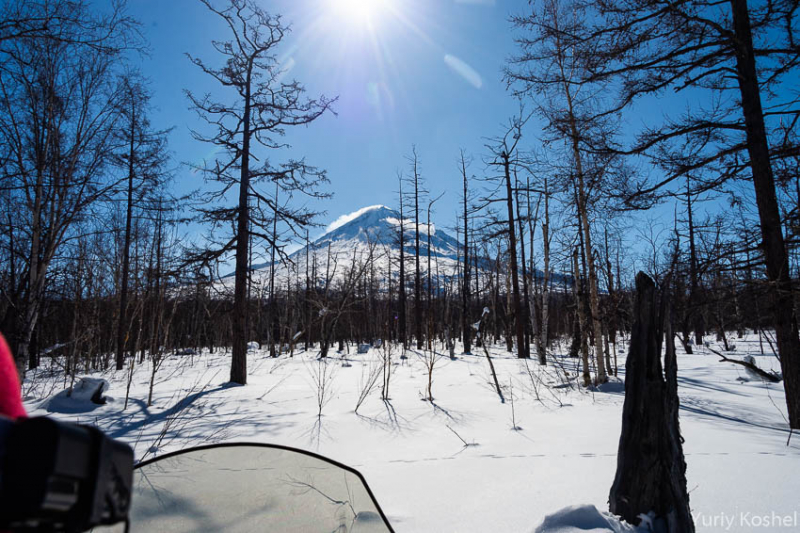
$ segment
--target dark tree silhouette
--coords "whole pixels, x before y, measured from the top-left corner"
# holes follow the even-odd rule
[[[660,94],[668,88],[678,92],[685,89],[706,90],[712,93],[711,106],[695,106],[684,114],[643,132],[629,153],[648,154],[667,174],[656,183],[642,182],[632,185],[628,200],[633,203],[645,201],[680,178],[691,175],[697,192],[718,187],[733,179],[752,180],[763,242],[762,249],[772,301],[773,323],[784,376],[790,427],[800,429],[800,342],[786,242],[783,235],[780,210],[776,190],[774,166],[783,165],[800,152],[795,140],[800,112],[797,101],[778,98],[778,88],[792,84],[800,58],[796,37],[798,10],[795,0],[781,0],[749,6],[746,0],[733,0],[720,4],[703,0],[675,3],[664,0],[626,0],[621,2],[601,1],[596,26],[577,37],[589,50],[585,81],[614,80],[620,88],[615,108],[622,110],[641,97]],[[770,120],[776,136],[770,148]]]
[[[128,312],[129,281],[134,208],[140,208],[143,200],[155,191],[160,195],[159,184],[163,182],[166,176],[164,168],[168,160],[166,149],[166,132],[152,129],[148,116],[150,95],[142,79],[135,74],[125,75],[121,83],[119,108],[120,120],[115,136],[121,147],[115,159],[116,164],[123,169],[126,174],[124,190],[125,214],[125,230],[122,248],[122,264],[116,346],[116,369],[123,369],[126,344],[130,331]]]
[[[315,191],[327,181],[325,172],[308,165],[302,160],[291,160],[279,165],[273,165],[267,157],[254,157],[257,149],[277,150],[288,146],[280,140],[287,127],[307,125],[331,109],[333,101],[323,96],[318,99],[303,99],[304,87],[296,81],[282,81],[283,72],[274,54],[289,29],[280,18],[266,12],[254,0],[227,0],[225,8],[216,8],[211,0],[201,0],[212,13],[221,18],[230,33],[230,40],[212,42],[214,48],[224,59],[224,65],[216,68],[195,57],[189,56],[192,62],[221,85],[235,91],[236,99],[229,104],[213,101],[209,95],[200,97],[187,90],[187,95],[197,114],[216,130],[210,137],[194,131],[195,139],[216,145],[228,157],[205,163],[202,170],[207,177],[221,184],[221,188],[203,195],[203,207],[199,207],[200,214],[216,226],[233,225],[232,235],[214,248],[197,255],[196,260],[208,262],[235,251],[235,274],[231,382],[245,384],[247,376],[246,354],[249,331],[247,303],[249,243],[251,234],[277,247],[269,227],[276,217],[300,236],[305,227],[313,223],[316,213],[305,208],[293,209],[260,191],[257,184],[264,181],[274,182],[288,194],[303,194],[319,197],[327,196]],[[238,199],[235,207],[224,206],[226,192],[238,187]]]
[[[10,195],[8,200],[24,207],[8,225],[24,230],[25,241],[18,240],[15,246],[24,245],[22,271],[14,279],[12,315],[3,318],[4,329],[11,339],[21,376],[26,362],[31,369],[39,364],[31,346],[43,306],[50,267],[89,211],[98,201],[109,198],[118,181],[107,171],[114,145],[113,133],[119,116],[117,105],[121,95],[116,76],[124,63],[124,52],[141,46],[134,22],[124,15],[123,4],[115,3],[106,15],[96,15],[85,2],[56,0],[49,2],[6,2],[2,14],[24,20],[16,27],[14,20],[0,22],[0,134],[3,140],[0,173]]]
[[[615,478],[609,495],[610,511],[632,524],[638,524],[642,516],[653,511],[656,530],[692,533],[694,529],[687,490],[686,469],[678,419],[679,407],[676,360],[669,301],[667,290],[657,291],[654,282],[641,271],[636,278],[636,298],[633,310],[634,322],[631,334],[630,352],[626,362],[625,399]],[[667,342],[663,370],[661,362],[661,348],[665,337]]]

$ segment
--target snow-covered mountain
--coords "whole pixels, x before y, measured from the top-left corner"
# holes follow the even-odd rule
[[[326,250],[329,246],[341,248],[344,243],[360,247],[374,244],[381,248],[386,247],[393,248],[399,254],[399,230],[401,222],[399,213],[385,206],[379,205],[362,209],[356,212],[356,216],[331,230],[312,243],[313,250]],[[458,241],[432,224],[430,228],[430,236],[431,256],[458,261]],[[406,233],[406,253],[413,257],[414,253],[414,221],[406,218],[404,226]],[[421,223],[419,228],[420,238],[420,257],[427,259],[428,247],[428,226]],[[296,251],[292,256],[305,255],[305,249]]]
[[[396,211],[381,204],[361,209],[343,217],[329,227],[327,232],[315,240],[307,247],[303,247],[289,255],[289,261],[275,265],[276,286],[285,288],[288,284],[305,283],[306,268],[321,284],[328,275],[334,280],[344,278],[353,268],[357,269],[372,257],[372,268],[369,274],[379,281],[387,280],[391,274],[394,280],[398,275],[400,251],[399,240],[400,214]],[[430,234],[431,268],[432,276],[444,283],[458,275],[459,241],[432,225],[429,229],[427,225],[420,224],[420,259],[422,271],[427,274],[428,230]],[[406,268],[409,273],[414,267],[414,222],[406,218],[403,225],[406,233]],[[253,276],[254,287],[268,287],[271,265],[254,265]],[[232,286],[233,277],[226,277],[222,283]]]
[[[328,231],[307,246],[290,253],[288,262],[279,262],[275,267],[276,287],[285,288],[288,284],[305,283],[306,269],[321,283],[328,275],[333,279],[340,279],[372,258],[372,268],[368,275],[379,281],[398,278],[400,252],[399,235],[401,220],[399,212],[383,205],[378,205],[363,208],[353,213],[341,217],[329,227]],[[459,258],[461,245],[455,238],[435,226],[421,223],[419,228],[420,240],[420,265],[423,277],[427,278],[428,260],[428,232],[430,234],[431,277],[439,287],[455,282],[460,272]],[[406,272],[411,275],[415,265],[414,220],[406,218],[403,224],[405,230]],[[271,267],[267,264],[253,265],[253,288],[264,288],[268,286]],[[230,275],[222,279],[222,284],[232,288],[234,276]],[[487,269],[491,267],[491,259],[481,259],[478,264]],[[553,283],[563,282],[562,276],[554,274]]]

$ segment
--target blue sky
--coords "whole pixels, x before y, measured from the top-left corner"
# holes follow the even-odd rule
[[[509,95],[501,76],[506,59],[517,51],[509,16],[529,9],[527,0],[260,0],[267,11],[282,15],[293,29],[276,53],[289,75],[306,85],[309,96],[338,96],[336,115],[329,114],[309,126],[292,130],[286,139],[294,146],[285,156],[305,156],[309,163],[327,170],[334,199],[311,206],[328,212],[319,222],[326,225],[365,206],[380,204],[397,207],[397,170],[407,171],[412,144],[417,146],[423,178],[433,198],[444,192],[444,197],[436,203],[434,220],[439,228],[452,228],[460,211],[461,181],[457,161],[461,147],[474,158],[470,172],[479,177],[485,175],[486,139],[502,133],[509,118],[518,112],[518,103]],[[142,59],[140,68],[150,80],[156,109],[153,120],[157,127],[175,127],[169,139],[176,162],[196,163],[213,156],[212,148],[190,138],[191,127],[210,133],[189,108],[183,89],[218,95],[221,89],[188,61],[187,52],[217,66],[220,58],[211,47],[211,39],[227,39],[229,35],[221,21],[197,0],[129,0],[130,13],[140,21],[151,48],[150,56]],[[675,114],[708,101],[708,93],[691,90],[675,94],[670,91],[638,103],[624,116],[623,131],[633,133],[648,123],[661,123],[665,114]],[[626,250],[633,257],[648,247],[640,231],[654,218],[664,239],[672,228],[675,206],[671,202],[627,220]],[[181,194],[204,186],[202,178],[183,165],[176,168],[176,189]],[[527,125],[522,149],[538,148],[541,124],[535,116]],[[696,205],[704,212],[724,210],[724,203],[714,199]],[[655,172],[649,164],[641,160],[636,172],[641,176]],[[189,234],[202,234],[203,227],[193,226]],[[752,196],[749,184],[744,183],[745,194]],[[375,6],[366,14],[364,3]]]
[[[517,104],[508,94],[501,79],[504,60],[515,50],[508,15],[524,8],[526,1],[484,0],[377,0],[368,18],[355,0],[262,0],[266,11],[282,14],[293,30],[277,53],[282,63],[291,69],[288,75],[305,84],[310,95],[338,96],[337,116],[329,115],[289,134],[293,155],[305,155],[310,163],[328,170],[334,199],[322,205],[329,213],[321,221],[327,224],[341,215],[371,204],[397,204],[397,169],[408,170],[407,156],[416,143],[426,186],[434,196],[447,192],[436,205],[437,221],[445,226],[454,223],[460,197],[460,177],[456,164],[460,147],[476,157],[471,171],[482,175],[485,138],[499,134],[503,123],[517,111]],[[153,53],[141,63],[142,72],[151,79],[155,108],[154,122],[160,127],[175,126],[170,147],[179,161],[198,161],[209,154],[209,147],[190,139],[189,128],[203,128],[189,109],[183,90],[188,88],[197,93],[216,92],[220,89],[187,61],[186,51],[215,65],[216,57],[209,40],[228,38],[217,18],[195,0],[130,0],[130,13],[141,21]],[[181,192],[204,186],[201,179],[182,167],[177,174],[177,188]]]

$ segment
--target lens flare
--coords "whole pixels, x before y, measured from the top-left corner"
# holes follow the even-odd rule
[[[334,15],[345,25],[370,25],[375,23],[385,9],[388,0],[329,0],[331,9]]]

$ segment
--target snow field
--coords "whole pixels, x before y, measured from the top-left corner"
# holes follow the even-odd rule
[[[490,349],[506,401],[502,404],[493,386],[486,359],[479,349],[450,361],[443,346],[436,345],[439,355],[433,373],[433,402],[426,401],[428,379],[424,352],[408,351],[408,359],[400,360],[400,348],[394,347],[388,401],[381,401],[381,377],[356,414],[354,409],[370,370],[381,366],[383,350],[374,348],[359,356],[351,345],[349,354],[318,362],[315,351],[272,359],[262,350],[248,355],[249,383],[244,387],[228,385],[229,353],[169,356],[157,374],[152,406],[146,406],[151,368],[147,362],[134,369],[128,408],[123,410],[128,372],[94,372],[88,376],[108,380],[110,401],[88,412],[66,413],[61,401],[48,413],[47,400],[64,389],[64,374],[56,367],[31,372],[24,383],[25,405],[31,415],[49,414],[64,420],[95,424],[134,447],[137,460],[212,442],[267,442],[308,449],[357,468],[365,477],[397,532],[532,531],[545,517],[573,504],[590,504],[605,512],[615,469],[624,391],[621,379],[589,391],[573,385],[577,361],[558,355],[558,363],[540,367],[535,360],[521,361],[498,345]],[[698,531],[775,531],[775,521],[766,526],[754,517],[800,515],[800,436],[795,435],[788,444],[783,386],[754,380],[741,366],[722,362],[706,348],[697,347],[695,356],[678,352],[681,422],[691,502]],[[750,353],[763,369],[779,369],[773,354],[761,355],[757,336],[735,340],[740,358]],[[624,353],[620,353],[620,377],[623,373]],[[554,346],[557,355],[567,347]]]

